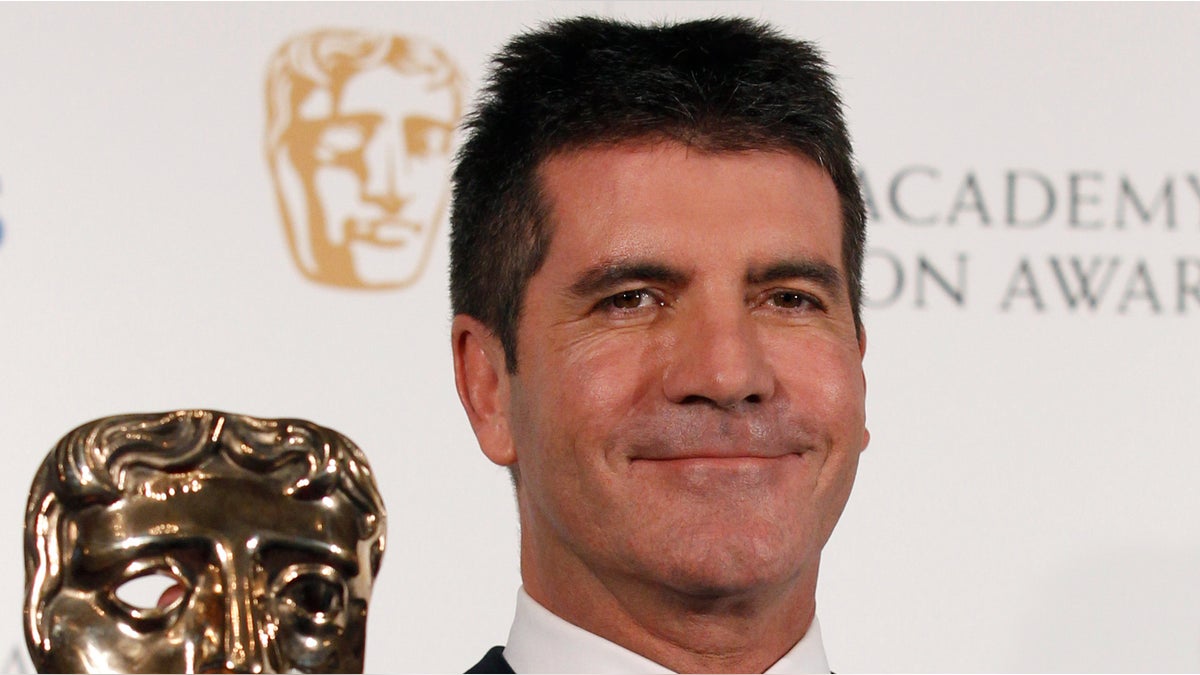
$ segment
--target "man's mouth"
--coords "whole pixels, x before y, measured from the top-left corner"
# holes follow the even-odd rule
[[[683,464],[721,466],[767,466],[778,460],[800,459],[811,450],[821,447],[819,435],[811,431],[802,422],[771,419],[744,420],[739,423],[695,416],[647,423],[642,434],[631,441],[625,454],[630,462],[663,463],[671,462]]]
[[[794,456],[799,456],[802,452],[766,452],[740,449],[727,451],[691,451],[652,453],[631,456],[632,461],[655,461],[659,462],[678,461],[710,461],[714,462],[746,460],[757,460],[761,461],[779,459]]]
[[[684,489],[704,493],[722,486],[740,491],[746,489],[757,489],[770,485],[779,485],[790,476],[800,475],[806,463],[802,454],[788,453],[768,456],[751,454],[730,454],[680,453],[652,459],[633,457],[628,467],[632,478],[658,484],[674,485]]]

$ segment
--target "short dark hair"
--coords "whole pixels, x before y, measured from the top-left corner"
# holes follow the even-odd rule
[[[788,38],[765,24],[741,18],[719,18],[643,26],[589,16],[559,21],[511,40],[493,59],[493,70],[474,111],[465,120],[467,138],[458,155],[453,178],[450,284],[453,313],[474,316],[497,336],[504,348],[509,372],[517,371],[517,328],[526,284],[542,264],[551,236],[537,171],[551,155],[589,146],[641,140],[677,141],[707,152],[778,150],[798,153],[816,162],[830,175],[840,197],[843,225],[842,253],[855,325],[860,326],[861,272],[865,234],[865,209],[839,96],[826,63],[813,44]]]

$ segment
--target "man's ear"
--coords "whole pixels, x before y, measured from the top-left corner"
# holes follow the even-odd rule
[[[476,318],[461,313],[452,319],[452,345],[457,392],[482,450],[491,461],[502,466],[512,465],[517,459],[509,423],[510,397],[509,379],[504,350],[498,338]]]
[[[860,354],[860,358],[864,358],[867,345],[867,335],[865,327],[860,325],[858,331],[858,343]],[[869,444],[870,438],[870,433],[868,429],[864,428],[863,449],[865,450]],[[863,372],[863,389],[865,394],[866,388],[865,369]]]

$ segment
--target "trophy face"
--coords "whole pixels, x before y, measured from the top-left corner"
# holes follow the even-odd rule
[[[383,546],[383,506],[361,452],[337,432],[296,420],[266,420],[206,411],[183,412],[108,418],[85,425],[63,439],[43,465],[31,492],[26,535],[27,586],[26,635],[35,664],[41,672],[362,672],[368,599]],[[139,597],[128,589],[155,578],[161,592]]]

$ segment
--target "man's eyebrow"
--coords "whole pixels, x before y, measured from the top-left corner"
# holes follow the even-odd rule
[[[840,270],[831,264],[819,261],[802,259],[777,262],[762,268],[750,270],[746,277],[746,283],[755,285],[790,279],[805,279],[815,282],[828,292],[836,295],[845,288],[845,279]]]
[[[569,289],[571,294],[581,297],[587,297],[606,290],[627,281],[643,281],[674,285],[684,285],[689,276],[678,270],[655,262],[630,262],[602,263],[586,270]]]

